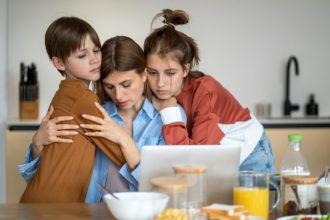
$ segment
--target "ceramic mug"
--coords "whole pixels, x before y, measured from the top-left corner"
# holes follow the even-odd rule
[[[236,185],[233,190],[234,198],[234,205],[242,205],[249,211],[250,215],[265,218],[263,219],[268,219],[268,213],[270,212],[269,205],[269,185],[272,185],[276,189],[277,195],[276,197],[277,199],[275,203],[271,208],[271,210],[275,209],[278,205],[280,200],[280,191],[277,185],[271,181],[270,181],[268,173],[263,173],[251,171],[241,171],[239,174],[238,181]]]

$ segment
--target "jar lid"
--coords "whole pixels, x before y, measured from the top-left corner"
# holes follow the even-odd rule
[[[288,137],[289,141],[301,141],[302,139],[302,135],[298,134],[289,134]]]
[[[318,180],[318,177],[302,176],[283,176],[283,179],[285,183],[292,184],[316,184]]]
[[[183,191],[187,190],[188,184],[187,180],[186,179],[174,176],[162,176],[164,177],[159,177],[151,179],[151,183],[155,186],[167,191]]]
[[[176,174],[202,174],[207,172],[208,170],[207,166],[201,165],[192,165],[186,164],[188,165],[174,165],[173,168]]]

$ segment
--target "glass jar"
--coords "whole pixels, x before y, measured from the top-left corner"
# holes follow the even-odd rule
[[[164,177],[159,177],[151,179],[152,187],[152,191],[161,192],[166,194],[169,196],[169,200],[167,206],[167,208],[172,209],[177,209],[181,210],[185,209],[186,204],[187,200],[187,192],[188,184],[186,179],[175,176],[162,176]]]
[[[317,183],[318,177],[298,176],[283,176],[282,197],[283,215],[311,214],[317,214],[318,202],[317,187]]]
[[[206,166],[200,165],[174,165],[173,168],[177,176],[186,179],[188,184],[188,190],[187,201],[188,207],[192,206],[196,208],[200,208],[207,205],[207,179],[206,177],[208,168]]]

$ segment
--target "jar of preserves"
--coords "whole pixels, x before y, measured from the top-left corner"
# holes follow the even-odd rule
[[[164,177],[159,177],[151,179],[152,187],[152,191],[161,192],[166,194],[169,196],[169,200],[167,206],[167,208],[174,209],[184,210],[187,202],[187,192],[188,184],[186,179],[175,176],[162,176]]]
[[[196,208],[200,208],[207,205],[207,176],[206,178],[208,168],[206,166],[202,165],[174,165],[173,168],[177,176],[186,179],[188,184],[188,189],[187,202],[188,206],[191,206]]]
[[[317,183],[318,177],[298,176],[282,176],[282,180],[283,178],[282,195],[283,215],[311,214],[317,214],[318,202],[318,198]]]

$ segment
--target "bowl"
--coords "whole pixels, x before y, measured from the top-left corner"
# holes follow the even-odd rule
[[[114,198],[112,195],[108,194],[104,195],[103,199],[107,205],[114,217],[120,220],[141,220],[154,219],[156,215],[164,210],[167,204],[169,198],[166,194],[154,192],[123,192],[121,193],[114,193],[119,199]]]

